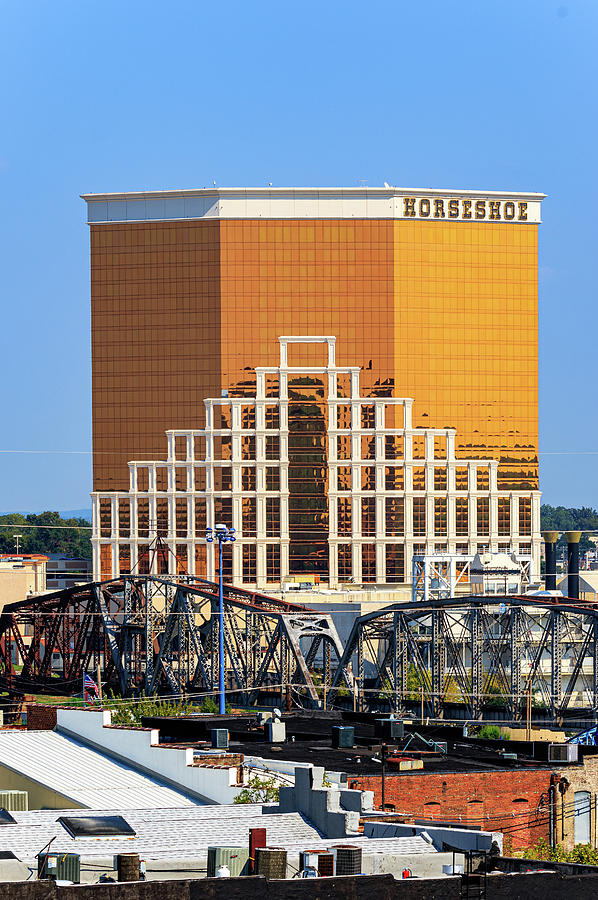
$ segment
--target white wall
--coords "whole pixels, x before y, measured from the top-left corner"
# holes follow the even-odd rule
[[[200,800],[217,804],[231,804],[243,787],[236,784],[237,772],[235,767],[213,769],[193,765],[193,748],[178,749],[159,746],[159,733],[157,729],[147,729],[120,727],[111,727],[111,712],[107,710],[58,709],[57,714],[57,730],[122,761]]]

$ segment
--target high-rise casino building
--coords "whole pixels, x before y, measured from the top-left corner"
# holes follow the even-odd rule
[[[212,579],[217,572],[214,546],[205,543],[206,527],[222,522],[237,529],[237,542],[225,551],[224,576],[242,586],[275,587],[288,577],[315,576],[327,584],[409,582],[413,554],[514,550],[539,568],[537,238],[543,195],[385,188],[242,188],[85,195],[91,234],[93,401],[93,540],[95,577],[115,577],[120,573],[188,573]]]

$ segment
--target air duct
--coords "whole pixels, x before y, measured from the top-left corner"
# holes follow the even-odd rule
[[[556,591],[556,544],[558,537],[558,531],[544,531],[543,536],[545,543],[545,589],[549,591]]]
[[[567,593],[570,598],[579,599],[579,543],[581,536],[581,531],[569,531],[565,533],[568,546],[568,586]]]

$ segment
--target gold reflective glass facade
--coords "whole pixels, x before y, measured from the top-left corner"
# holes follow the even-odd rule
[[[395,225],[394,281],[395,381],[400,394],[415,398],[414,425],[424,426],[429,422],[456,428],[458,437],[457,456],[464,459],[486,456],[499,460],[498,487],[503,490],[538,490],[538,349],[537,226],[488,223],[397,221]]]
[[[162,460],[166,430],[205,427],[205,398],[256,396],[256,368],[277,367],[280,335],[335,335],[338,367],[358,366],[361,398],[413,397],[413,427],[456,429],[456,459],[499,461],[495,490],[517,493],[538,490],[537,325],[537,224],[376,219],[247,219],[104,223],[91,225],[94,492],[128,491],[130,460]],[[360,435],[360,459],[373,462],[351,471],[352,429],[375,429],[374,405],[362,404],[359,423],[352,422],[350,402],[335,408],[337,436],[330,434],[327,387],[321,375],[288,377],[288,482],[289,572],[328,575],[330,440],[336,443],[337,460],[348,462],[334,470],[335,491],[405,491],[402,435],[383,436],[385,467],[376,486],[376,435]],[[434,436],[433,466],[428,465],[423,434],[412,437],[412,490],[422,493],[414,498],[409,527],[414,538],[466,538],[477,521],[477,536],[488,535],[488,522],[497,519],[501,537],[513,529],[536,536],[529,501],[513,507],[505,496],[495,511],[483,497],[473,505],[457,497],[453,513],[443,497],[427,503],[427,492],[488,491],[488,469],[477,469],[475,485],[465,463],[456,469],[453,485],[446,482],[446,437]],[[376,579],[375,535],[402,538],[406,527],[403,497],[386,498],[378,509],[374,497],[364,498],[358,511],[342,494],[334,504],[338,525],[338,576],[349,576],[357,564],[350,537],[359,529],[362,581]],[[240,477],[242,534],[247,538],[257,535],[256,467],[247,464]],[[270,461],[261,490],[279,491],[278,409],[267,407],[265,457]],[[192,517],[198,534],[207,524],[205,499],[196,496],[191,507],[174,505],[174,537],[184,537]],[[323,344],[289,344],[288,365],[306,368],[326,365]],[[386,579],[401,581],[410,565],[401,544],[384,546]],[[165,504],[155,508],[155,524],[139,498],[140,534],[169,532]],[[280,501],[270,496],[265,503],[265,539],[280,537]],[[268,543],[263,564],[269,582],[279,580],[280,546]],[[240,564],[244,583],[252,582],[256,569],[256,549],[244,544]],[[214,455],[222,461],[231,460],[231,435],[214,436]],[[224,465],[215,472],[215,491],[232,491],[231,468]],[[241,455],[249,462],[255,458],[255,435],[242,436]],[[219,497],[214,512],[225,521],[231,520],[231,497]],[[351,398],[351,375],[338,374],[337,397]],[[266,397],[279,396],[279,374],[265,374]],[[206,565],[202,551],[180,545],[181,560],[195,554],[196,570]],[[255,430],[255,411],[244,406],[242,429]],[[222,406],[215,428],[231,429],[230,410]],[[130,518],[118,507],[120,537],[127,538]],[[155,490],[166,490],[167,469],[157,468]],[[196,472],[195,491],[205,490],[205,472]],[[394,426],[395,407],[386,409],[387,428]],[[195,458],[203,459],[205,448],[196,437]],[[110,506],[101,501],[104,524],[111,518]],[[138,491],[149,490],[141,468]]]

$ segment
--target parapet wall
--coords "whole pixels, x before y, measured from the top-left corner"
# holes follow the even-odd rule
[[[194,765],[194,748],[180,748],[159,746],[159,730],[111,725],[111,712],[107,710],[88,710],[59,708],[57,712],[57,731],[66,734],[147,774],[162,781],[188,795],[206,803],[230,804],[242,789],[238,782],[238,765],[217,767]]]
[[[48,881],[30,881],[10,884],[10,900],[80,900],[83,890],[86,900],[171,900],[284,900],[389,900],[461,900],[461,879],[457,877],[426,879],[395,880],[391,875],[374,876],[349,876],[320,879],[268,881],[261,876],[187,881],[137,882],[114,885],[58,886]],[[567,876],[556,873],[534,874],[490,876],[488,880],[487,900],[510,900],[522,896],[529,900],[561,900],[565,896],[577,900],[595,900],[598,890],[598,875]]]

